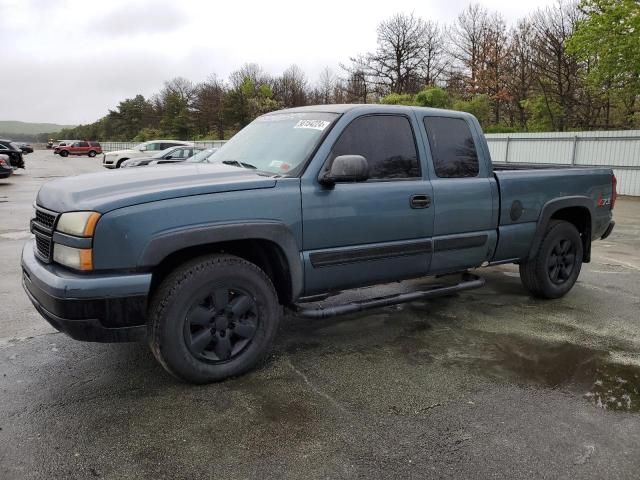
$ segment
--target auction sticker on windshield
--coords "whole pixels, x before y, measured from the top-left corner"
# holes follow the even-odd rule
[[[321,131],[325,129],[331,122],[323,120],[300,120],[293,128],[304,128],[320,130]]]

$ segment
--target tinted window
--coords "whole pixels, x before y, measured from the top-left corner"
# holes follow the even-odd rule
[[[157,151],[162,150],[165,148],[161,148],[161,144],[159,143],[152,143],[147,145],[147,151]]]
[[[188,149],[181,148],[183,149],[178,149],[174,150],[172,154],[171,153],[172,158],[177,159],[187,158],[190,154]]]
[[[90,146],[95,147],[100,147],[100,143],[98,142],[89,142],[90,144]]]
[[[78,142],[78,146],[81,147],[87,147],[89,146],[88,142]]]
[[[477,153],[470,129],[466,121],[459,118],[435,117],[424,117],[424,123],[427,131],[436,174],[440,178],[449,178],[474,177],[478,175],[479,167]]]
[[[165,143],[161,144],[161,150],[164,149],[176,146],[179,146],[183,144],[172,142],[168,142],[170,143]]]
[[[360,117],[349,124],[332,148],[331,161],[336,157],[342,155],[362,155],[367,159],[369,166],[369,178],[374,179],[385,179],[419,177],[420,171],[416,148],[412,129],[409,120],[402,116],[383,115]]]

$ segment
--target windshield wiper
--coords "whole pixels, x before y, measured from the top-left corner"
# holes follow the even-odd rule
[[[236,160],[223,160],[221,163],[228,165],[236,166],[249,169],[257,170],[257,167],[251,164],[244,162],[243,162]]]

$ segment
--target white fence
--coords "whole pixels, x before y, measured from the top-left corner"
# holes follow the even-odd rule
[[[132,148],[142,142],[121,142],[101,141],[101,146],[105,152]],[[210,140],[208,141],[187,141],[197,147],[204,148],[218,148],[227,141],[221,140]]]
[[[608,167],[613,169],[618,181],[618,194],[640,196],[640,130],[622,131],[565,132],[494,134],[485,134],[493,161],[512,163],[536,163],[543,164]],[[134,142],[101,142],[103,149],[109,151],[130,148],[138,144]],[[220,147],[226,141],[193,141],[193,145],[204,148]]]
[[[640,129],[631,131],[615,131],[528,133],[504,134],[486,134],[492,160],[496,162],[519,163],[535,163],[544,164],[607,167],[612,168],[617,178],[618,194],[640,196]]]

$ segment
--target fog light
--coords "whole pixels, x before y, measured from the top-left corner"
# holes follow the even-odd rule
[[[62,265],[78,270],[85,271],[89,271],[93,269],[92,256],[92,249],[79,249],[59,244],[54,244],[53,257],[54,261]]]

